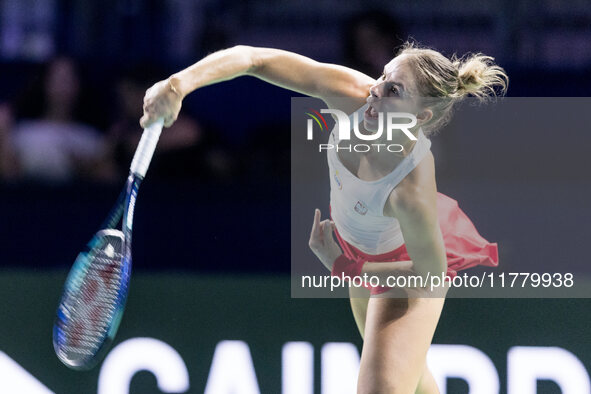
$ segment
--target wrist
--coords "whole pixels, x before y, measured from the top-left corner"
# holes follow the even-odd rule
[[[167,79],[169,88],[179,99],[183,100],[184,98],[191,90],[186,88],[183,83],[183,78],[177,74],[173,74]]]
[[[343,253],[339,251],[338,253],[329,253],[329,254],[326,259],[328,264],[327,267],[330,269],[328,270],[332,270],[333,267],[336,260],[337,261],[342,255],[343,257]]]

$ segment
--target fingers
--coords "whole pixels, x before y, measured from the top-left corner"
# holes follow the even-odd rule
[[[318,229],[320,225],[321,211],[319,209],[315,209],[314,222]]]
[[[334,243],[334,238],[332,237],[332,233],[336,227],[334,222],[330,219],[326,219],[320,222],[321,215],[321,211],[318,209],[316,209],[314,215],[313,223],[310,236],[309,245],[313,250],[315,250],[323,246],[329,245],[326,243]]]
[[[170,127],[176,120],[182,105],[182,100],[178,94],[170,89],[170,86],[166,80],[157,83],[147,90],[144,98],[143,107],[143,111],[144,113],[139,122],[142,128],[146,128],[156,121],[157,119],[162,118],[164,122],[164,127]]]
[[[177,120],[177,116],[168,116],[164,121],[164,127],[169,127]]]
[[[169,127],[177,120],[178,112],[174,110],[168,110],[160,109],[159,106],[152,104],[145,104],[144,107],[144,113],[140,120],[140,124],[142,128],[146,128],[156,121],[158,118],[163,117],[164,119],[164,127]]]
[[[330,220],[327,219],[323,221],[322,220],[321,225],[325,241],[326,240],[333,236],[332,235],[333,228],[332,224]]]
[[[154,122],[155,122],[157,118],[155,105],[152,98],[150,98],[150,90],[149,88],[144,98],[143,109],[143,115],[140,120],[140,124],[142,128],[146,128],[150,126]]]
[[[323,234],[323,246],[327,247],[329,249],[333,249],[337,245],[335,240],[333,236],[334,226],[334,222],[328,219],[327,219],[320,223],[322,224],[321,225]],[[340,253],[340,248],[339,251]]]
[[[150,126],[154,121],[153,117],[146,113],[141,117],[139,124],[140,123],[141,128],[146,128]]]
[[[312,248],[312,243],[316,241],[319,237],[320,229],[320,210],[316,209],[314,215],[313,223],[310,236],[310,245]]]
[[[320,209],[316,209],[314,213],[314,218],[309,243],[309,247],[324,265],[327,269],[331,270],[334,262],[343,252],[336,242],[332,235],[335,225],[333,221],[329,219],[326,219],[320,222],[321,214]]]

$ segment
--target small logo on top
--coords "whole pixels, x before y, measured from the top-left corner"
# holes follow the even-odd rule
[[[366,205],[361,201],[358,201],[354,207],[355,211],[361,215],[365,215],[367,213],[368,209]]]
[[[338,170],[336,170],[334,175],[334,179],[335,181],[338,186],[339,190],[342,190],[342,184],[338,176]]]

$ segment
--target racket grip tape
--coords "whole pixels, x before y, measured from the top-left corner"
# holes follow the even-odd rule
[[[159,117],[159,119],[146,128],[145,128],[135,153],[129,170],[134,174],[142,178],[145,176],[150,163],[163,127],[163,119]]]

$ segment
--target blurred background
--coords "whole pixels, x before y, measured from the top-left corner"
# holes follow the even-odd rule
[[[138,126],[144,91],[155,82],[217,50],[238,44],[282,48],[323,61],[349,65],[377,78],[402,41],[410,38],[448,54],[480,51],[495,58],[510,76],[509,97],[588,97],[591,86],[591,5],[590,1],[524,0],[385,1],[153,0],[0,0],[0,299],[0,392],[97,393],[100,367],[84,374],[67,370],[51,352],[51,325],[64,278],[77,253],[99,226],[121,188],[142,130]],[[329,366],[349,358],[352,372],[361,343],[345,300],[301,300],[289,298],[290,244],[290,101],[296,94],[247,77],[198,90],[185,100],[179,121],[163,134],[136,207],[134,234],[134,271],[129,304],[116,345],[145,336],[172,346],[183,358],[189,373],[188,386],[166,387],[153,365],[121,382],[121,392],[253,393],[349,393],[352,385],[339,386],[344,374]],[[569,131],[568,138],[541,136],[532,128],[514,136],[499,131],[499,140],[512,141],[500,155],[486,137],[472,131],[457,148],[459,130],[433,138],[440,189],[458,199],[486,237],[499,243],[504,258],[526,259],[534,271],[538,260],[548,258],[536,245],[556,243],[555,254],[585,263],[589,218],[591,132],[588,127]],[[438,361],[449,393],[589,393],[590,348],[584,328],[590,324],[588,300],[503,300],[449,300],[433,343],[457,347],[440,354],[457,354],[461,368],[444,370],[447,362]],[[550,372],[523,372],[518,367],[528,354],[535,360],[555,360]],[[513,188],[524,208],[507,210],[493,190]],[[563,230],[559,239],[549,239],[547,228],[559,224]],[[34,375],[48,389],[26,387]],[[532,223],[529,227],[511,225],[515,216]],[[474,360],[478,358],[488,366],[469,372]],[[521,386],[516,376],[525,376],[534,386]],[[252,365],[231,363],[243,356]],[[513,241],[525,235],[527,245]],[[216,385],[216,379],[235,383]]]

